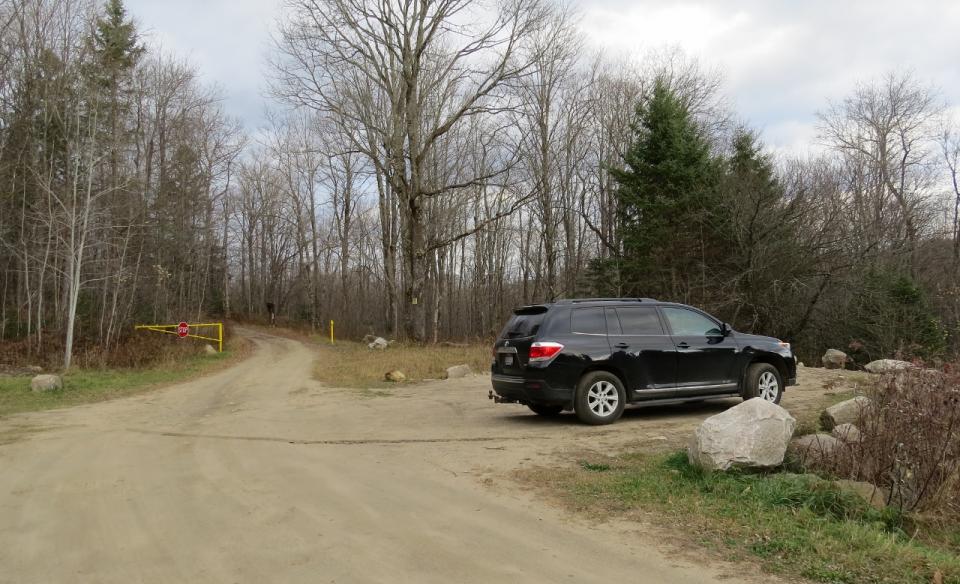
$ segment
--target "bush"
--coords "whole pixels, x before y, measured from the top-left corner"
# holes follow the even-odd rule
[[[883,377],[870,394],[872,405],[864,410],[857,425],[862,435],[862,442],[837,450],[831,458],[823,463],[821,469],[836,475],[870,482],[888,490],[888,504],[902,510],[924,512],[952,519],[960,519],[960,385],[960,374],[953,372],[944,373],[930,370],[916,369]]]
[[[202,354],[204,344],[209,343],[215,346],[216,342],[193,339],[179,339],[172,335],[146,331],[134,331],[131,326],[129,331],[114,344],[104,347],[91,337],[81,336],[75,340],[73,355],[73,365],[82,369],[91,368],[137,368],[181,361],[192,356]],[[37,365],[49,370],[59,368],[62,363],[64,344],[63,334],[58,332],[45,335],[42,345],[38,347],[34,338],[0,342],[0,372],[6,368],[15,369],[31,365]],[[230,338],[231,325],[224,324],[224,339]],[[211,336],[215,336],[213,329],[205,329]]]

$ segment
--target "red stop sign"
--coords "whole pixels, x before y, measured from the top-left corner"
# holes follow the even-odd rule
[[[179,322],[177,329],[177,333],[178,337],[183,338],[187,337],[189,333],[189,326],[187,322]]]

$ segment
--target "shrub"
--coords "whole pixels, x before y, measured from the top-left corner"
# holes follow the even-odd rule
[[[889,504],[901,510],[924,512],[955,519],[960,518],[960,388],[960,373],[914,369],[885,377],[869,393],[873,404],[862,412],[858,424],[862,437],[861,442],[838,449],[831,458],[823,462],[821,469],[836,475],[870,482],[887,490]]]

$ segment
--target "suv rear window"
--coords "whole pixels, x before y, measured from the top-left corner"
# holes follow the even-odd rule
[[[536,308],[521,309],[514,314],[500,334],[500,338],[523,338],[535,336],[543,322],[546,315],[546,309],[541,307],[534,307]]]
[[[571,333],[607,335],[606,322],[603,308],[583,308],[581,309],[574,309],[571,314]]]

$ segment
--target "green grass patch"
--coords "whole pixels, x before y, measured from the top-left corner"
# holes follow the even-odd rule
[[[31,376],[0,377],[0,416],[24,412],[45,410],[96,402],[137,393],[163,385],[182,381],[221,367],[232,362],[244,351],[234,348],[215,355],[193,355],[180,360],[139,369],[76,369],[64,375],[64,390],[40,393],[33,392],[30,387]]]
[[[960,526],[939,526],[936,531],[918,530],[917,525],[891,510],[877,511],[855,495],[839,490],[833,483],[813,475],[784,473],[709,473],[690,466],[683,452],[667,456],[627,455],[619,458],[585,462],[566,470],[544,469],[521,472],[521,479],[553,491],[575,510],[628,516],[633,512],[653,513],[653,522],[664,526],[679,537],[717,551],[727,558],[757,560],[769,572],[832,584],[875,583],[930,584],[938,572],[944,583],[960,584],[960,549],[953,544],[960,536]]]
[[[455,346],[423,345],[397,343],[384,350],[371,350],[363,343],[344,341],[338,341],[333,345],[318,343],[314,375],[315,379],[333,387],[376,389],[385,389],[399,384],[384,381],[385,373],[395,370],[403,372],[409,382],[443,378],[448,367],[467,363],[475,374],[489,371],[491,359],[490,346],[482,345]]]

